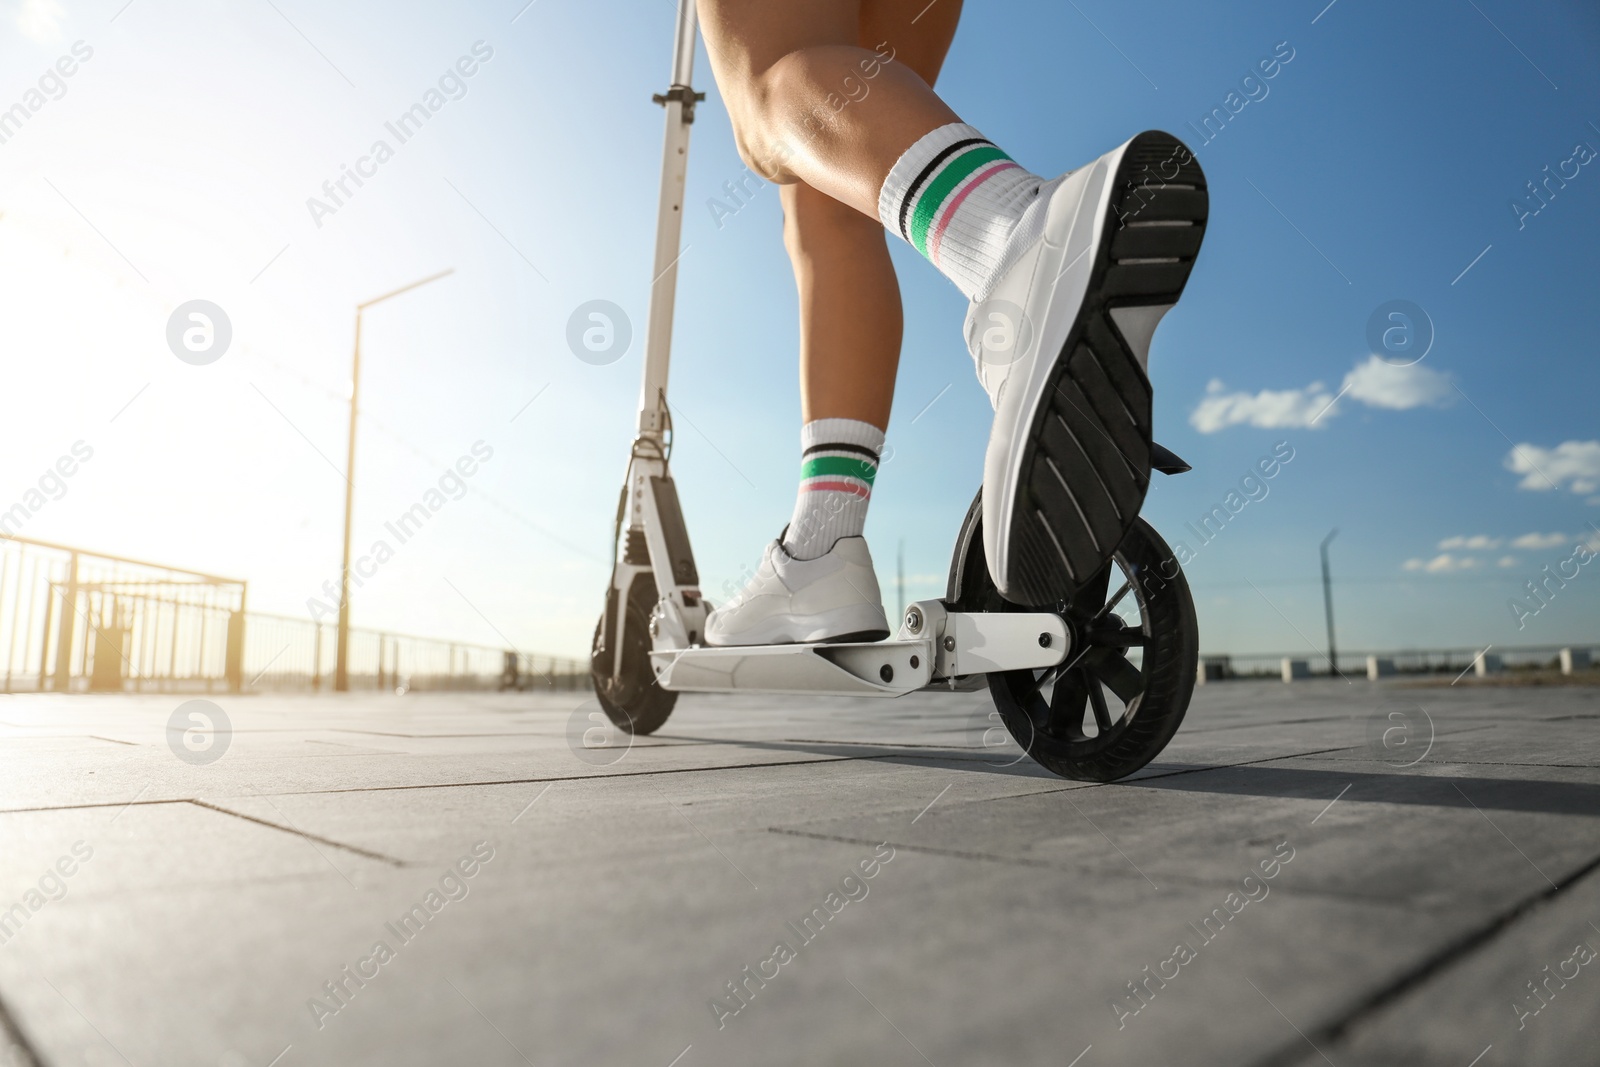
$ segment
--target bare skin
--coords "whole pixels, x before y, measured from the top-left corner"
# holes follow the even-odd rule
[[[900,292],[877,209],[878,191],[897,158],[927,132],[960,119],[931,90],[960,19],[961,0],[827,0],[802,4],[752,0],[699,0],[699,15],[716,79],[731,116],[741,155],[753,171],[781,185],[785,241],[795,273],[800,305],[800,374],[803,419],[850,418],[887,429],[902,337],[903,320]]]

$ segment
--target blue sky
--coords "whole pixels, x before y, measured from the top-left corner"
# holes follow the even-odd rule
[[[93,51],[0,146],[0,307],[11,387],[1,392],[0,510],[23,498],[46,467],[81,439],[96,450],[62,495],[31,515],[22,534],[249,578],[253,607],[295,615],[337,574],[348,364],[354,303],[449,266],[454,275],[367,313],[357,487],[358,552],[481,440],[494,456],[357,594],[357,624],[567,653],[584,651],[604,586],[606,544],[638,392],[662,122],[648,96],[666,85],[674,8],[670,1],[315,5],[11,0],[0,47],[0,110],[20,102],[79,40]],[[1197,468],[1154,486],[1145,515],[1174,541],[1281,441],[1296,457],[1189,564],[1207,651],[1302,652],[1322,642],[1317,543],[1332,528],[1340,645],[1350,649],[1600,642],[1600,564],[1587,565],[1519,630],[1506,600],[1600,533],[1600,377],[1591,322],[1600,268],[1600,162],[1585,163],[1521,226],[1511,201],[1600,137],[1600,11],[1573,1],[1534,10],[1500,0],[1231,4],[1225,13],[1181,3],[1016,3],[970,4],[939,88],[955,109],[1033,171],[1055,175],[1152,126],[1190,139],[1211,181],[1212,225],[1183,304],[1167,318],[1152,351],[1158,437]],[[707,203],[744,170],[701,50],[696,85],[707,92],[692,144],[671,395],[681,418],[675,468],[708,595],[719,599],[789,516],[798,453],[795,304],[772,186],[720,221]],[[901,541],[911,598],[938,594],[956,526],[979,480],[990,412],[959,337],[965,301],[928,264],[896,244],[908,324],[894,419],[868,529],[890,604]],[[362,156],[479,41],[493,54],[446,87],[444,104],[332,214],[314,218],[306,203]],[[164,341],[172,309],[195,298],[223,306],[235,331],[228,354],[204,368],[178,362]],[[579,362],[564,341],[571,311],[593,298],[615,301],[634,321],[634,346],[609,366]],[[1436,335],[1426,359],[1408,369],[1373,361],[1366,323],[1392,299],[1423,307]],[[1294,54],[1208,144],[1188,125],[1243,98],[1240,79],[1277,48]]]

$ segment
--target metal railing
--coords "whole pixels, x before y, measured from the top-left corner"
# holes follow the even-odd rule
[[[304,619],[246,612],[247,582],[25,538],[0,536],[0,692],[79,691],[234,691],[276,689],[332,690],[336,627]],[[371,689],[576,689],[589,685],[586,661],[379,631],[351,630],[349,651],[351,687]]]
[[[11,535],[0,541],[0,655],[4,662],[3,690],[116,691],[157,682],[176,688],[205,687],[214,680],[237,688],[244,635],[245,582]]]
[[[505,649],[373,630],[351,629],[348,650],[350,689],[396,690],[483,689],[581,689],[589,684],[589,666],[584,660],[509,651]],[[244,656],[244,685],[246,689],[333,691],[337,626],[291,617],[253,613],[247,616],[247,638]]]
[[[1388,651],[1338,650],[1339,672],[1351,678],[1366,678],[1369,655],[1392,662],[1395,674],[1456,674],[1472,669],[1478,656],[1487,650],[1480,648],[1404,649]],[[1283,659],[1306,661],[1312,675],[1330,675],[1327,654],[1299,651],[1286,653],[1232,654],[1201,654],[1202,663],[1226,663],[1221,678],[1281,678]],[[1497,658],[1505,670],[1559,669],[1561,649],[1567,647],[1589,648],[1593,645],[1563,645],[1517,646],[1489,646],[1488,655]]]

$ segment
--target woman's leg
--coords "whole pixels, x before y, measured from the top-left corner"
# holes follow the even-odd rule
[[[960,0],[939,0],[917,17],[916,5],[895,0],[821,0],[805,3],[776,3],[771,0],[699,0],[700,23],[719,88],[728,108],[743,159],[758,173],[782,185],[801,181],[875,219],[880,191],[887,174],[906,149],[931,130],[960,120],[930,88],[930,81],[899,56],[914,53],[936,73],[959,16]],[[888,62],[864,42],[872,34],[871,47],[885,41],[896,57]]]
[[[1150,335],[1187,280],[1207,214],[1204,178],[1188,149],[1169,135],[1148,132],[1051,183],[1025,170],[947,107],[920,74],[885,50],[861,47],[865,15],[901,10],[893,0],[816,0],[803,4],[753,0],[698,0],[708,51],[745,162],[780,185],[801,182],[902,236],[972,300],[966,340],[996,411],[985,462],[983,527],[986,561],[999,593],[1020,604],[1049,604],[1066,598],[1098,572],[1139,514],[1150,472],[1150,392],[1146,369]],[[837,396],[825,384],[820,354],[806,370],[808,416],[841,403],[865,418],[816,417],[804,428],[800,515],[816,530],[792,558],[803,562],[857,547],[868,579],[872,568],[859,539],[886,419],[891,363],[846,363]],[[870,333],[872,350],[883,358],[890,276],[859,264],[881,304],[854,303],[858,316],[820,322],[841,289],[806,262],[806,233],[794,235],[814,354],[837,327]],[[798,191],[784,198],[802,225],[807,208],[826,209]],[[799,601],[798,587],[776,575],[772,603]],[[824,514],[823,493],[855,498],[842,516]],[[935,0],[908,22],[933,16],[949,0]],[[743,643],[730,629],[712,643]],[[875,579],[861,601],[877,600]],[[830,624],[806,630],[826,636]]]
[[[785,241],[795,273],[799,299],[801,397],[803,421],[840,417],[869,423],[881,430],[887,430],[901,341],[902,311],[899,289],[882,227],[874,213],[868,216],[801,181],[781,187]],[[930,9],[924,0],[864,0],[860,9],[859,42],[892,64],[902,65],[931,87],[950,46],[960,12],[960,0],[943,0]],[[876,106],[876,77],[854,76],[843,108]]]
[[[757,172],[784,186],[800,182],[900,234],[973,300],[982,301],[1043,230],[1044,210],[1032,211],[1043,183],[959,118],[932,90],[927,76],[936,72],[960,14],[959,0],[938,0],[918,6],[915,0],[814,0],[804,4],[757,0],[698,0],[707,48],[743,159]]]

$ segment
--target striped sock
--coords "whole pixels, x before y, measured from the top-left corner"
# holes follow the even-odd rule
[[[840,537],[861,536],[884,438],[883,430],[863,421],[829,417],[805,423],[801,432],[802,456],[801,477],[794,514],[783,538],[783,549],[796,560],[810,560],[826,554]]]
[[[902,236],[973,300],[984,299],[992,285],[1042,231],[1044,211],[1027,212],[1029,206],[1038,202],[1042,179],[1020,167],[970,125],[955,122],[929,132],[909,148],[894,165],[880,189],[879,218],[887,229]]]

